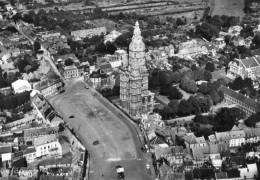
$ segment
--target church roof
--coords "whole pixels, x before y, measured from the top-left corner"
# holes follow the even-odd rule
[[[134,29],[132,40],[129,46],[129,51],[145,51],[145,45],[142,39],[140,27],[139,29],[139,24],[140,23],[136,22]]]

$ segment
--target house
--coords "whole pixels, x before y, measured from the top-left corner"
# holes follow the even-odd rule
[[[246,140],[245,142],[245,134],[244,130],[232,130],[229,132],[230,136],[229,147],[241,147],[241,145],[245,144]]]
[[[148,140],[150,140],[156,137],[155,131],[158,129],[163,129],[165,128],[165,124],[162,120],[160,115],[156,113],[151,113],[149,114],[143,114],[141,119],[140,126],[145,132],[147,136]]]
[[[23,139],[24,143],[31,142],[33,142],[34,139],[40,137],[48,135],[57,135],[59,133],[58,128],[59,127],[39,127],[35,128],[36,127],[32,128],[28,128],[23,130]]]
[[[11,87],[2,87],[4,88],[0,88],[0,94],[5,95],[3,96],[9,95],[13,92],[12,91]]]
[[[241,168],[237,169],[240,171],[240,178],[243,179],[256,179],[257,176],[258,178],[258,169],[256,163],[252,164],[247,164],[246,167]]]
[[[10,145],[3,145],[5,146],[1,146],[0,149],[1,158],[2,162],[9,161],[11,161],[12,157],[12,146]]]
[[[102,64],[99,66],[100,70],[104,72],[104,73],[108,75],[112,73],[113,71],[112,65],[109,63],[105,63],[103,64]]]
[[[248,128],[250,129],[246,129],[244,130],[245,134],[245,137],[246,143],[256,143],[260,141],[260,128]]]
[[[71,34],[72,38],[77,41],[82,40],[82,39],[87,37],[90,38],[94,36],[98,36],[104,34],[106,34],[107,30],[106,27],[99,27],[97,28],[87,29],[72,31]]]
[[[76,78],[80,76],[79,71],[79,69],[74,65],[69,65],[71,66],[67,66],[63,67],[63,75],[65,79],[67,79]]]
[[[45,97],[35,90],[31,92],[30,96],[32,104],[34,108],[37,112],[37,117],[44,123],[50,124],[51,125],[56,126],[57,124],[58,123],[63,121],[59,115],[57,113],[50,103],[49,103]]]
[[[228,132],[215,132],[215,136],[218,143],[219,151],[220,152],[225,152],[229,151],[229,147],[230,135]]]
[[[110,81],[110,77],[100,69],[99,70],[92,72],[89,77],[89,80],[88,80],[91,86],[95,88],[110,87],[112,85]]]
[[[228,29],[228,33],[231,37],[235,36],[239,36],[241,31],[243,28],[240,26],[232,26]]]
[[[179,49],[178,53],[175,55],[181,58],[190,58],[198,56],[205,54],[208,54],[208,50],[205,42],[199,39],[194,39],[187,41],[180,44],[179,45],[178,49]]]
[[[235,36],[232,40],[232,41],[234,45],[234,46],[238,47],[239,46],[246,46],[246,43],[244,38],[240,36]]]
[[[260,103],[237,92],[236,92],[229,88],[224,86],[221,86],[219,89],[219,91],[223,92],[224,96],[224,100],[227,104],[231,105],[231,104],[235,105],[240,109],[246,113],[248,115],[255,114],[253,113],[260,112]]]
[[[44,136],[36,138],[35,138],[34,142],[34,146],[36,151],[36,156],[37,158],[46,156],[51,157],[58,157],[62,156],[62,147],[56,136],[52,136],[48,135],[50,136]]]
[[[23,126],[27,126],[31,124],[32,122],[36,122],[34,115],[28,115],[26,114],[24,118],[4,124],[4,128],[9,129],[15,129],[19,128]]]
[[[170,167],[178,167],[184,164],[184,158],[187,153],[185,149],[181,146],[164,147],[156,146],[155,149],[155,157],[158,162],[162,158],[166,160]]]
[[[218,37],[220,38],[215,38],[212,43],[213,43],[213,45],[219,49],[223,49],[226,45],[224,37]]]
[[[252,79],[253,80],[259,77],[260,77],[260,56],[257,55],[255,56],[243,59],[236,59],[233,61],[229,63],[229,69],[228,73],[235,77],[240,76],[243,78],[245,78],[247,77]]]
[[[27,163],[30,163],[34,162],[37,157],[36,154],[36,150],[34,146],[30,146],[32,147],[27,147],[23,152],[23,156],[26,160]]]
[[[15,94],[20,93],[27,91],[31,91],[32,90],[31,86],[29,82],[25,80],[17,79],[19,80],[17,80],[11,84],[13,90]]]
[[[34,89],[39,91],[42,95],[46,97],[58,94],[60,92],[64,89],[64,84],[61,79],[52,80],[46,79],[44,80],[39,82],[35,84],[34,85]]]

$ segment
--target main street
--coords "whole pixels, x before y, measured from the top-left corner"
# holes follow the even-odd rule
[[[101,97],[92,89],[85,89],[85,83],[81,80],[76,80],[69,82],[65,92],[50,99],[50,101],[56,110],[62,115],[64,119],[74,130],[78,135],[80,139],[86,147],[90,154],[90,180],[103,180],[116,179],[115,165],[122,165],[125,169],[126,180],[150,180],[152,179],[150,174],[146,168],[146,164],[151,162],[150,160],[141,150],[142,143],[140,141],[140,135],[128,118],[122,114],[109,103],[103,101]],[[99,143],[94,146],[93,141],[99,141]]]

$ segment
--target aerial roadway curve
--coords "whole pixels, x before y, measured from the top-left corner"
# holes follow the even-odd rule
[[[142,144],[140,140],[140,135],[131,122],[124,116],[120,115],[114,107],[111,109],[112,104],[102,102],[93,89],[86,89],[85,84],[82,80],[73,80],[67,84],[66,91],[50,99],[51,103],[54,107],[63,117],[66,122],[72,127],[89,152],[90,154],[90,167],[89,176],[90,180],[112,180],[117,179],[115,168],[118,165],[124,166],[125,170],[126,180],[151,180],[153,179],[150,171],[146,169],[147,164],[151,165],[151,160],[148,155],[141,151]]]

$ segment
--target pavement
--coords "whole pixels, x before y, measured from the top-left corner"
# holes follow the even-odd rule
[[[152,178],[149,171],[146,168],[146,164],[151,164],[151,160],[148,155],[141,151],[142,144],[140,140],[140,135],[130,120],[112,108],[113,105],[100,100],[100,97],[97,97],[95,90],[85,88],[85,83],[81,80],[74,80],[69,82],[65,92],[50,99],[51,103],[58,112],[62,115],[64,119],[74,130],[85,147],[86,147],[90,154],[90,172],[89,174],[90,180],[108,180],[117,179],[115,168],[116,165],[122,165],[125,169],[126,180],[151,180]],[[92,143],[96,141],[100,142],[96,145]],[[75,116],[72,118],[69,116]]]

